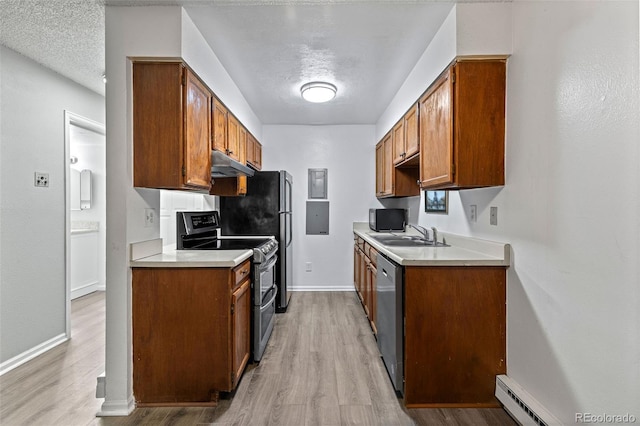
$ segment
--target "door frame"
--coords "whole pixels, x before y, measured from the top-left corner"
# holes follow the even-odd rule
[[[71,231],[70,218],[70,149],[71,127],[72,125],[106,136],[106,126],[102,124],[64,109],[64,137],[65,141],[64,156],[64,177],[65,187],[64,191],[65,203],[65,250],[64,258],[65,262],[65,333],[67,338],[71,338],[71,311],[70,252],[71,245],[70,232]]]

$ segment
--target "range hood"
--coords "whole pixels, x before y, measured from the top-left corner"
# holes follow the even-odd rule
[[[216,150],[211,150],[211,177],[214,178],[233,177],[240,176],[246,176],[250,177],[254,175],[254,170],[233,159],[221,152]]]

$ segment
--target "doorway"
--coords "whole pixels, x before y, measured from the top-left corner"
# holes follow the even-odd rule
[[[104,125],[66,110],[64,117],[65,133],[65,207],[65,272],[66,294],[66,336],[71,338],[71,300],[95,291],[104,291],[106,284],[106,130]]]

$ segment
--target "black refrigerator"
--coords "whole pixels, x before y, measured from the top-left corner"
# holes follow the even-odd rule
[[[293,274],[292,254],[293,250],[292,237],[292,176],[285,171],[260,171],[247,178],[247,194],[243,197],[220,197],[221,230],[223,235],[231,236],[238,235],[272,235],[277,239],[279,244],[276,268],[276,281],[278,288],[276,311],[281,313],[286,311],[290,299]]]

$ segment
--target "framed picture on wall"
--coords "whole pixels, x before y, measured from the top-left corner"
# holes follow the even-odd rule
[[[440,190],[442,191],[425,191],[425,212],[427,213],[448,214],[448,191]]]

